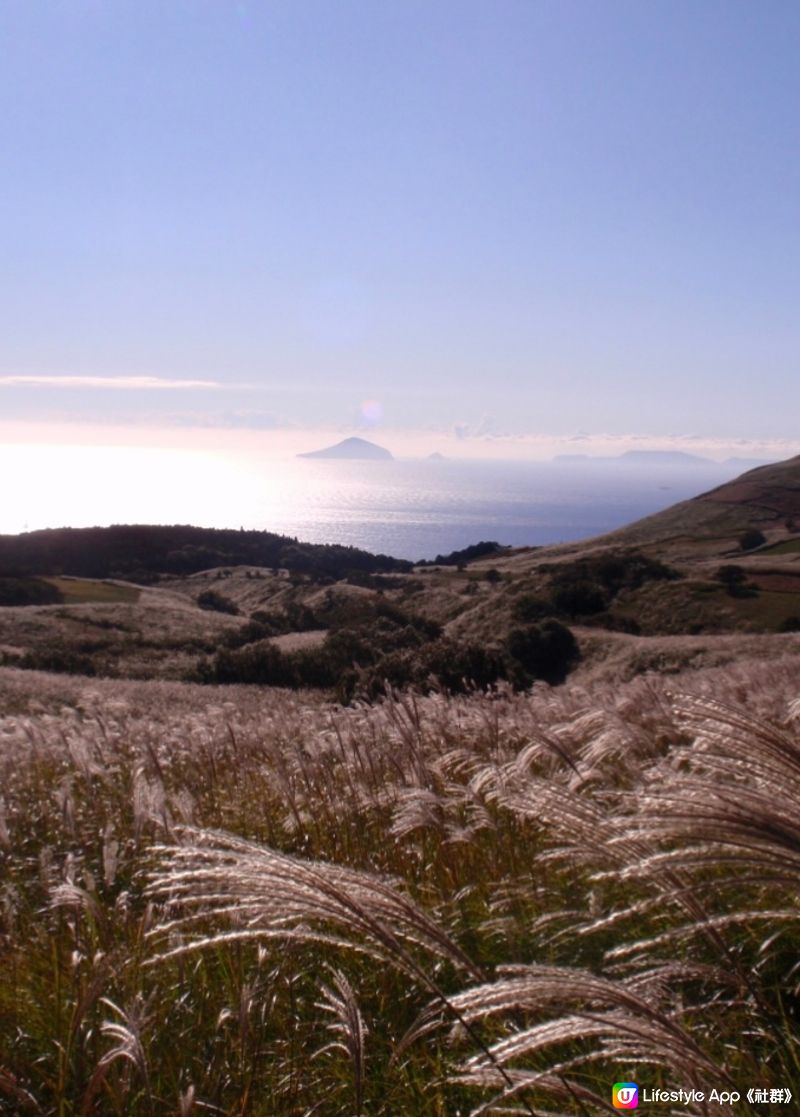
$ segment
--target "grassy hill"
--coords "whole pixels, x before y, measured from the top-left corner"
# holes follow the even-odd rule
[[[610,534],[607,539],[628,544],[679,544],[703,552],[709,546],[733,546],[740,535],[749,528],[759,530],[771,537],[800,531],[800,455],[783,462],[773,463],[750,470],[737,478],[695,498],[680,503]]]

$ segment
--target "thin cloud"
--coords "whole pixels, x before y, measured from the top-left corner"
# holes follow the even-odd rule
[[[170,379],[152,376],[136,376],[104,377],[73,375],[60,376],[52,375],[11,375],[0,377],[0,387],[32,386],[76,389],[102,389],[131,390],[220,389],[224,386],[217,381],[201,380]]]

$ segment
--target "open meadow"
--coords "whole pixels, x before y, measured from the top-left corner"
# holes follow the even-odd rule
[[[591,1114],[611,1111],[612,1083],[705,1092],[681,1112],[704,1114],[779,1112],[745,1097],[748,1087],[798,1092],[797,888],[800,875],[800,653],[787,635],[783,655],[716,668],[639,675],[625,684],[589,667],[562,686],[459,696],[396,694],[374,704],[336,705],[322,692],[99,679],[0,668],[0,1111],[17,1115],[341,1115]],[[742,1094],[731,1110],[714,1091]]]

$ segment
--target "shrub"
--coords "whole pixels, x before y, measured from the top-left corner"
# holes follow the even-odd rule
[[[468,643],[462,644],[446,637],[441,638],[423,647],[416,663],[415,680],[423,685],[432,676],[451,693],[462,693],[474,688],[485,689],[507,675],[506,663],[501,652],[483,645]]]
[[[597,578],[611,593],[615,594],[623,589],[636,589],[648,581],[675,580],[680,578],[679,572],[658,560],[637,552],[633,551],[620,554],[605,555],[589,562]]]
[[[550,618],[543,622],[513,629],[509,634],[507,645],[509,653],[522,669],[521,682],[540,679],[552,684],[562,683],[580,656],[578,645],[571,630],[556,619]]]
[[[750,551],[766,543],[766,537],[759,529],[750,528],[743,533],[739,539],[739,546],[742,551]]]
[[[264,640],[275,634],[273,627],[252,619],[239,628],[227,633],[224,640],[225,646],[229,648],[239,648],[251,643]]]
[[[197,669],[200,681],[207,683],[230,684],[241,683],[280,686],[292,686],[295,681],[292,665],[276,646],[267,641],[237,649],[219,649],[211,661],[203,660]]]
[[[416,648],[397,649],[382,657],[368,669],[347,677],[347,701],[356,696],[371,701],[385,693],[387,685],[391,688],[402,688],[412,685],[421,692],[442,688],[452,694],[466,693],[474,689],[486,689],[507,675],[507,661],[502,651],[475,644],[462,644],[444,637]]]
[[[68,647],[56,643],[47,647],[31,650],[15,661],[14,665],[24,669],[37,670],[57,673],[95,676],[96,672],[95,664],[90,656]]]
[[[309,606],[301,602],[289,601],[285,607],[287,631],[309,631],[322,627]]]
[[[239,608],[234,602],[217,591],[213,590],[207,590],[200,593],[196,600],[198,606],[202,609],[233,615],[239,615]]]
[[[716,579],[723,584],[728,595],[735,598],[743,598],[757,596],[757,587],[747,584],[747,573],[741,567],[734,564],[727,564],[720,567],[717,572]]]
[[[579,578],[565,579],[559,582],[553,595],[553,602],[558,611],[572,617],[594,614],[605,611],[609,603],[609,596],[600,584]]]
[[[552,616],[553,610],[553,602],[529,593],[518,597],[512,608],[512,615],[515,620],[526,622],[531,622],[544,619],[545,617]]]
[[[0,607],[57,604],[62,601],[62,596],[58,589],[50,583],[38,578],[10,577],[0,577]]]

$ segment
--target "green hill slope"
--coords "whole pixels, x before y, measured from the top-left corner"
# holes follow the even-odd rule
[[[739,477],[693,499],[679,503],[661,512],[638,521],[605,537],[609,542],[636,545],[673,540],[687,540],[701,545],[719,542],[724,546],[733,543],[742,532],[753,527],[770,536],[775,532],[782,535],[787,529],[787,524],[800,523],[800,455],[785,461],[752,469]]]

